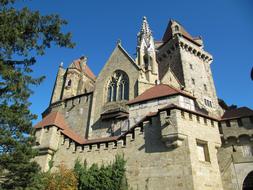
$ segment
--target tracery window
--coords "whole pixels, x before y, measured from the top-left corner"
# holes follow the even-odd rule
[[[107,90],[107,102],[119,101],[124,100],[128,100],[129,98],[129,80],[127,75],[125,72],[118,70],[116,71],[115,71],[108,83]]]

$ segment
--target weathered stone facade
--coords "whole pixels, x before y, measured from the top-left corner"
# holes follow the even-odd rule
[[[156,42],[154,40],[146,18],[144,17],[141,30],[138,34],[136,59],[132,59],[119,42],[101,71],[96,78],[87,65],[87,60],[84,56],[73,62],[66,70],[60,66],[53,91],[50,105],[43,114],[43,120],[35,126],[37,143],[40,154],[36,159],[44,171],[48,169],[48,162],[53,159],[55,166],[63,163],[70,168],[74,166],[75,160],[86,160],[88,164],[97,163],[110,163],[117,154],[123,154],[127,161],[126,174],[131,189],[174,189],[214,190],[229,189],[240,189],[248,187],[244,181],[246,177],[253,169],[252,145],[253,125],[253,110],[237,109],[221,106],[218,101],[210,67],[212,56],[204,50],[202,38],[193,38],[177,21],[170,21],[162,41]],[[229,121],[231,127],[227,127]]]

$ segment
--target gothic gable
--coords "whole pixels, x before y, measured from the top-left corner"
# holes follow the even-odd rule
[[[98,76],[96,81],[93,102],[91,118],[91,125],[93,129],[93,136],[95,134],[94,130],[99,130],[99,126],[106,126],[101,123],[101,114],[109,110],[118,109],[122,109],[127,111],[128,108],[126,104],[128,100],[133,99],[137,93],[137,82],[139,74],[139,68],[134,61],[129,55],[123,48],[119,43],[117,45],[101,71]]]

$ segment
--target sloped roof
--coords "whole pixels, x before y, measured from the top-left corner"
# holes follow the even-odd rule
[[[239,118],[253,116],[253,110],[249,109],[251,108],[245,107],[241,107],[239,108],[226,110],[222,117],[222,120],[234,119]]]
[[[179,26],[179,31],[176,32],[179,33],[186,38],[194,43],[199,46],[201,46],[201,44],[199,44],[196,40],[200,39],[198,38],[200,37],[193,37],[185,30],[183,26],[178,23],[178,22],[174,20],[170,20],[168,24],[167,28],[163,36],[162,40],[165,42],[169,41],[173,36],[173,34],[172,25],[175,24]]]
[[[63,130],[68,128],[68,126],[66,122],[65,121],[64,117],[58,112],[51,112],[51,113],[47,115],[47,116],[42,119],[42,121],[41,121],[34,126],[34,128],[38,129],[41,128],[48,126],[52,126],[53,125],[57,126],[62,129],[63,129]]]
[[[168,85],[162,84],[158,84],[160,85],[154,85],[156,86],[152,87],[144,92],[143,93],[132,100],[129,101],[128,104],[129,105],[146,101],[158,98],[169,96],[173,95],[180,94],[187,96],[191,98],[195,98],[194,97],[182,91],[172,87]]]
[[[149,120],[149,118],[156,116],[160,111],[163,111],[169,109],[178,109],[193,113],[204,117],[218,121],[220,120],[218,118],[214,118],[205,114],[186,109],[179,106],[172,104],[170,104],[160,109],[156,112],[150,112],[146,115],[138,122],[131,127],[130,128],[130,129],[119,136],[105,137],[94,139],[86,139],[81,137],[70,129],[65,123],[63,116],[58,112],[53,112],[51,113],[47,116],[43,118],[43,120],[36,125],[35,126],[36,129],[42,128],[48,126],[54,125],[59,128],[60,128],[61,133],[80,145],[90,145],[99,143],[103,143],[114,142],[119,140],[123,138],[132,131],[134,130],[134,128],[142,126],[143,122]]]
[[[35,129],[39,129],[48,126],[56,126],[62,130],[61,132],[70,138],[81,144],[84,143],[85,139],[82,138],[70,129],[64,118],[62,114],[58,112],[52,112],[45,117],[39,123],[34,126]]]
[[[81,58],[80,58],[76,60],[75,60],[70,64],[69,68],[73,68],[79,70],[79,71],[84,73],[89,77],[94,80],[96,79],[96,77],[94,73],[92,71],[87,64],[88,63],[84,63],[84,68],[81,67],[81,63],[84,61],[85,61],[83,57]]]

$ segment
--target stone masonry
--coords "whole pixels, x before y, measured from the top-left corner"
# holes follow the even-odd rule
[[[253,176],[253,110],[247,107],[239,108],[227,106],[225,102],[217,98],[215,87],[210,66],[212,59],[212,55],[204,50],[204,44],[201,37],[192,37],[177,21],[171,20],[161,41],[155,41],[146,17],[144,16],[140,31],[137,36],[136,58],[131,57],[119,41],[97,78],[87,65],[87,58],[83,56],[71,63],[67,69],[60,66],[57,75],[49,107],[42,113],[43,120],[35,125],[36,147],[39,151],[39,155],[35,158],[44,171],[48,171],[50,159],[54,161],[53,171],[62,163],[72,169],[76,160],[85,161],[90,165],[94,163],[105,164],[111,163],[117,154],[123,155],[127,162],[126,167],[126,176],[131,189],[162,190],[225,190],[250,189],[253,185],[250,180]]]

